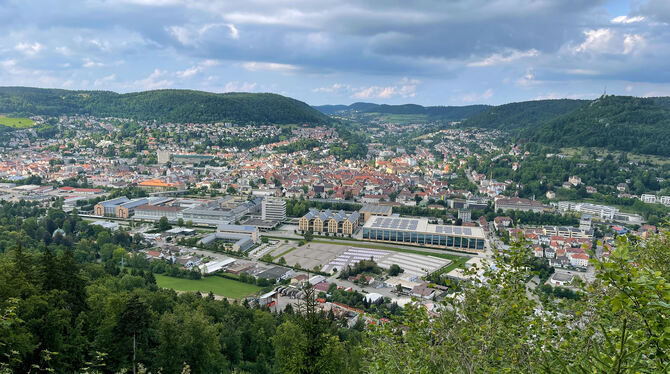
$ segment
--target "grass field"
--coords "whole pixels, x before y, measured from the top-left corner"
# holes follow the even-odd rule
[[[252,295],[258,292],[261,288],[254,285],[216,276],[211,276],[198,280],[193,280],[171,277],[159,274],[155,274],[156,280],[159,287],[173,289],[179,291],[199,291],[202,293],[209,293],[210,291],[219,296],[230,298],[241,298]]]
[[[20,118],[4,117],[0,116],[0,125],[19,129],[32,127],[35,122],[28,118]]]

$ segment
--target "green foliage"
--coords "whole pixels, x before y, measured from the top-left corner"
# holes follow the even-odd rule
[[[529,137],[533,140],[543,143],[561,146],[577,146],[600,147],[612,150],[618,150],[637,153],[670,156],[670,108],[658,104],[653,99],[618,96],[606,96],[598,99],[570,113],[547,122],[528,131]]]
[[[396,276],[404,272],[404,268],[403,270],[399,265],[395,264],[392,264],[388,270],[389,276]]]
[[[324,124],[329,121],[324,115],[302,102],[280,95],[265,93],[231,93],[217,94],[199,91],[183,90],[158,90],[124,94],[105,91],[73,91],[54,89],[44,89],[21,87],[0,87],[0,112],[8,113],[57,116],[64,115],[87,114],[100,117],[130,118],[140,120],[156,120],[163,123],[167,122],[186,123],[190,122],[209,123],[223,121],[242,123],[267,123],[290,124],[301,123]]]
[[[540,100],[506,104],[498,106],[491,107],[469,118],[461,124],[464,126],[472,127],[493,128],[506,131],[511,131],[528,128],[535,126],[557,117],[571,112],[587,104],[587,100],[574,100],[562,99],[560,100]]]
[[[537,300],[527,296],[526,281],[532,274],[528,266],[529,250],[515,244],[505,255],[497,255],[494,266],[484,265],[484,278],[475,277],[471,283],[460,283],[460,297],[447,298],[439,316],[430,316],[425,309],[408,306],[403,317],[375,329],[366,343],[367,371],[371,373],[500,372],[590,373],[595,372],[620,373],[666,373],[669,367],[670,327],[670,297],[668,263],[670,233],[666,232],[640,244],[621,238],[607,262],[594,261],[597,280],[582,292],[588,292],[587,298],[563,289],[551,291],[560,298],[541,298]],[[546,287],[539,290],[546,295]]]

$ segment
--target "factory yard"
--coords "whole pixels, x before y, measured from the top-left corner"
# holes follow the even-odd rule
[[[348,266],[352,266],[359,261],[373,259],[381,267],[387,269],[393,264],[399,265],[405,271],[404,276],[422,276],[431,273],[451,264],[453,260],[431,256],[369,248],[361,248],[347,244],[321,243],[311,242],[303,246],[298,247],[283,256],[290,265],[298,264],[305,269],[313,269],[317,266],[320,271],[333,272],[334,268],[338,271]]]

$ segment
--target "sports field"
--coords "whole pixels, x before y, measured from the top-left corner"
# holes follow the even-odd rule
[[[241,298],[252,295],[258,292],[262,288],[253,285],[237,281],[216,276],[211,276],[198,280],[194,280],[171,277],[159,274],[154,274],[159,287],[173,289],[179,291],[199,291],[204,294],[212,292],[216,295],[229,298]]]
[[[0,125],[6,126],[8,127],[21,129],[22,128],[28,128],[34,126],[34,121],[28,118],[18,118],[6,117],[0,116]]]

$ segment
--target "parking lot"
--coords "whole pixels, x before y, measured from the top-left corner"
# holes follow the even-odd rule
[[[372,259],[381,267],[387,269],[394,264],[399,265],[404,271],[404,276],[410,277],[415,276],[423,276],[450,264],[451,260],[430,256],[376,249],[358,248],[354,246],[311,242],[301,247],[296,246],[293,250],[283,256],[290,265],[300,264],[304,269],[312,269],[317,266],[320,271],[331,273],[334,269],[338,271],[348,266],[353,266],[359,261]],[[277,255],[280,251],[274,251],[272,255]]]

